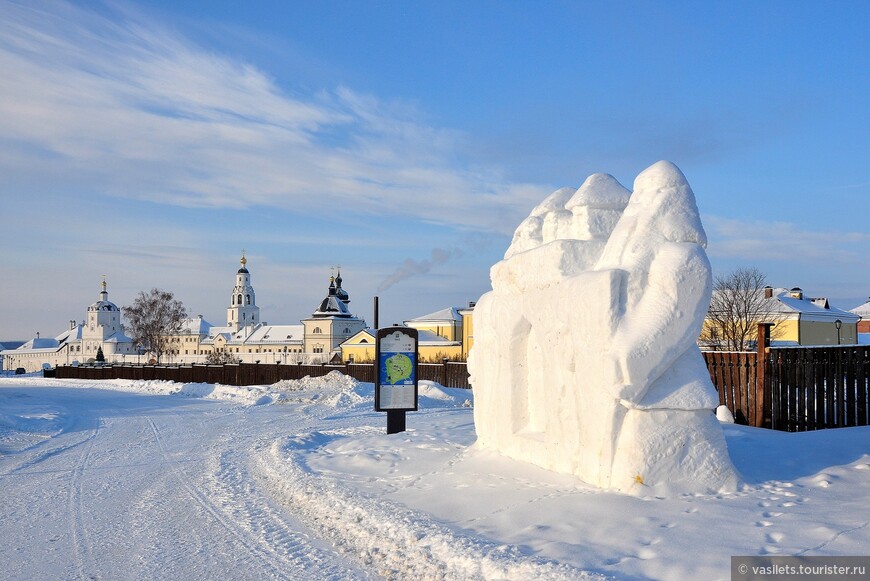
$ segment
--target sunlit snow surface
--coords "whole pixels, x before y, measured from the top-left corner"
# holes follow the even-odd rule
[[[249,579],[357,579],[361,578],[434,579],[729,579],[730,555],[861,555],[870,544],[870,427],[790,434],[724,424],[730,454],[746,485],[735,494],[646,499],[600,491],[568,475],[559,475],[476,448],[470,392],[424,383],[421,387],[421,411],[408,414],[408,432],[386,436],[384,415],[373,411],[372,387],[335,373],[327,377],[250,387],[117,380],[104,382],[18,378],[0,378],[0,570],[4,579],[64,578]]]

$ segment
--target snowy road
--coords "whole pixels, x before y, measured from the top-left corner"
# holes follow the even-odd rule
[[[408,432],[386,436],[384,415],[373,412],[373,387],[336,373],[325,377],[251,387],[118,380],[99,382],[0,377],[0,579],[416,579],[451,580],[729,579],[731,555],[865,555],[870,544],[870,426],[792,434],[732,425],[723,427],[731,456],[744,481],[738,493],[641,498],[600,491],[569,475],[554,473],[477,448],[468,391],[421,384],[420,411],[408,417]]]
[[[258,449],[281,437],[316,425],[319,418],[289,411],[285,406],[239,407],[209,400],[140,395],[92,389],[20,389],[3,389],[3,405],[39,402],[26,419],[39,423],[40,430],[3,442],[0,472],[3,492],[0,536],[4,543],[0,565],[4,578],[165,579],[265,578],[310,579],[370,578],[369,574],[316,538],[287,508],[276,503],[260,486],[252,467]]]

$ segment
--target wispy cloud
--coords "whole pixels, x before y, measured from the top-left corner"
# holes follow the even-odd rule
[[[26,182],[28,175],[38,174],[40,181],[179,206],[237,208],[261,206],[309,212],[352,211],[427,220],[462,227],[508,231],[545,192],[538,185],[509,183],[496,169],[476,167],[458,155],[463,137],[455,132],[427,125],[408,104],[386,102],[339,85],[315,94],[291,94],[254,66],[208,51],[186,38],[135,12],[118,10],[96,13],[69,4],[0,2],[0,140],[0,169],[12,183]]]
[[[781,222],[753,221],[707,216],[705,220],[710,240],[708,252],[715,257],[744,259],[751,262],[760,260],[789,262],[799,264],[837,263],[850,264],[863,262],[870,248],[870,234],[863,232],[824,231],[804,229],[793,223]]]

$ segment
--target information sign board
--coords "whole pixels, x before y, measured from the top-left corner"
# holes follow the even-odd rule
[[[418,341],[418,332],[414,328],[393,326],[377,330],[376,340],[376,354],[375,411],[414,411],[418,409],[417,353]]]

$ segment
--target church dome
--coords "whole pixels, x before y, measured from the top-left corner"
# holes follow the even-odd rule
[[[342,278],[339,270],[337,276],[335,279],[335,296],[337,297],[346,304],[350,302],[349,295],[346,290],[342,289]]]
[[[119,312],[120,310],[115,304],[108,300],[107,285],[105,277],[101,284],[101,288],[100,297],[98,301],[89,306],[87,310],[90,312],[102,311]]]
[[[336,287],[336,279],[330,276],[330,283],[328,291],[328,296],[322,301],[312,316],[316,318],[327,317],[350,317],[352,316],[344,300],[339,297],[337,292],[340,287]]]
[[[115,304],[110,301],[106,300],[101,300],[94,303],[88,307],[88,311],[112,311],[117,312],[120,310]]]
[[[239,270],[236,272],[239,274],[249,274],[249,272],[246,267],[247,258],[243,254],[240,260],[241,266]]]

